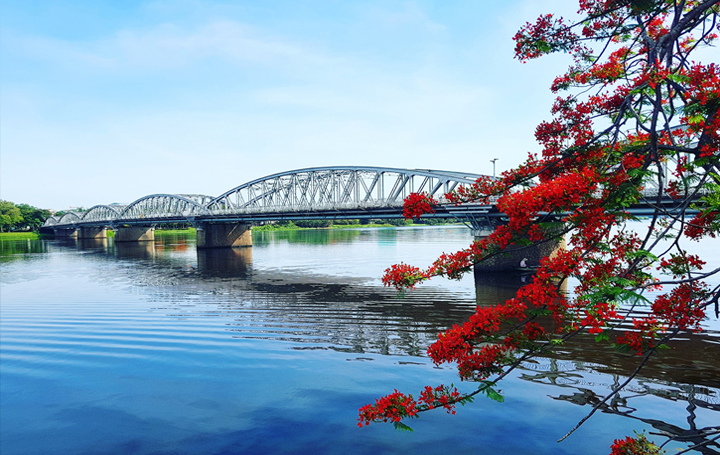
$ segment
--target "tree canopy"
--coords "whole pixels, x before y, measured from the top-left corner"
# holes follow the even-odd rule
[[[552,119],[541,123],[534,132],[542,151],[497,179],[485,178],[444,196],[453,204],[490,203],[491,197],[508,219],[491,234],[456,253],[444,254],[426,269],[402,263],[389,267],[382,281],[403,291],[436,276],[459,278],[477,264],[502,254],[508,247],[523,248],[567,238],[567,248],[543,259],[531,282],[518,290],[516,297],[489,307],[479,307],[468,321],[441,333],[427,352],[435,363],[456,363],[460,378],[480,384],[474,392],[463,394],[452,386],[426,386],[417,397],[397,391],[359,409],[359,426],[384,420],[405,428],[402,420],[441,407],[455,414],[454,407],[480,394],[500,400],[495,384],[528,359],[546,353],[585,334],[637,356],[637,369],[567,434],[565,439],[635,376],[655,352],[683,332],[703,330],[701,323],[709,307],[718,312],[720,285],[710,283],[720,269],[704,270],[704,259],[687,252],[687,243],[718,236],[720,229],[720,64],[695,61],[698,49],[713,45],[718,33],[719,0],[580,0],[577,20],[568,20],[548,13],[527,24],[514,36],[516,57],[523,62],[557,52],[570,53],[574,63],[551,83],[550,89],[558,95],[551,108]],[[615,440],[612,453],[657,453],[658,448],[642,436]],[[405,216],[415,218],[432,211],[439,202],[423,194],[413,194],[405,200]],[[640,205],[648,209],[640,233],[631,223],[639,220],[629,210]],[[566,293],[562,291],[570,279],[578,285]],[[649,307],[643,314],[633,311],[639,304]]]
[[[44,222],[51,214],[48,210],[36,208],[27,204],[15,204],[9,201],[0,200],[0,232],[5,232],[13,230],[36,230],[40,228]]]

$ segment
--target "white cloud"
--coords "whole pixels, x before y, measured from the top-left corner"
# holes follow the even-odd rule
[[[191,27],[182,27],[171,24],[160,24],[146,29],[122,30],[112,36],[94,41],[72,41],[40,37],[26,37],[10,32],[6,35],[6,44],[29,57],[65,66],[81,65],[88,68],[109,69],[116,71],[143,69],[168,69],[188,67],[204,59],[218,59],[236,66],[265,65],[296,70],[300,68],[330,68],[341,64],[342,59],[332,58],[306,46],[280,37],[264,36],[251,26],[228,20],[214,22]]]

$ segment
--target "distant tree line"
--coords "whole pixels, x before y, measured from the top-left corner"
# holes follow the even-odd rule
[[[50,211],[42,209],[26,204],[15,204],[9,201],[0,200],[0,232],[38,230],[43,224],[47,218],[51,216]]]

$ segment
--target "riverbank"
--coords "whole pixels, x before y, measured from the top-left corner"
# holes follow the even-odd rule
[[[318,226],[314,227],[304,226],[299,226],[292,222],[260,225],[261,226],[253,226],[252,230],[256,232],[302,230],[316,230],[339,229],[374,228],[381,228],[411,226],[426,226],[426,224],[416,223],[406,220],[404,224],[378,223],[374,223],[362,224],[358,223],[352,224],[332,224],[328,226]],[[28,232],[12,232],[0,233],[0,240],[32,240],[53,238],[52,234],[40,234],[36,232],[30,231]],[[193,227],[181,229],[155,229],[155,236],[158,237],[187,234],[195,234],[197,230]],[[107,238],[115,237],[115,233],[112,229],[107,229]],[[450,226],[460,224],[458,223],[439,223],[436,225]]]
[[[26,232],[6,232],[0,233],[0,240],[36,240],[42,238],[48,238],[52,236],[48,236],[32,231],[28,231]]]

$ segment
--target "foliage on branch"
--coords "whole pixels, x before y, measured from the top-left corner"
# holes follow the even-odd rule
[[[485,238],[456,253],[444,254],[424,270],[404,263],[388,268],[382,282],[403,291],[435,276],[459,278],[474,265],[500,254],[509,246],[522,247],[567,237],[568,249],[543,259],[531,283],[521,288],[514,298],[490,307],[479,307],[469,320],[440,334],[428,353],[435,363],[456,362],[462,380],[498,381],[527,359],[545,353],[584,331],[642,357],[632,379],[654,351],[683,330],[699,331],[707,308],[720,301],[720,287],[708,285],[705,280],[720,270],[703,271],[704,261],[686,252],[683,243],[717,236],[720,230],[720,67],[715,63],[704,64],[691,59],[698,48],[710,45],[718,38],[719,0],[580,0],[579,20],[572,22],[548,14],[525,26],[514,36],[516,57],[523,62],[554,52],[568,52],[574,60],[567,72],[554,79],[550,90],[559,94],[551,109],[553,119],[540,124],[534,133],[542,151],[497,179],[483,178],[444,196],[451,204],[493,203],[508,217],[506,222]],[[361,423],[414,416],[430,408],[396,392],[388,402],[382,400],[361,409]],[[406,199],[406,217],[418,217],[432,210],[436,202],[416,193]],[[628,210],[638,203],[653,209],[645,232],[634,232],[627,223],[635,219]],[[643,438],[616,441],[612,453],[656,453],[633,448],[653,446]],[[567,295],[560,291],[562,283],[573,277],[580,284]],[[477,391],[448,398],[456,403],[488,389],[485,381]],[[631,310],[638,304],[649,304],[650,311],[636,318]]]

